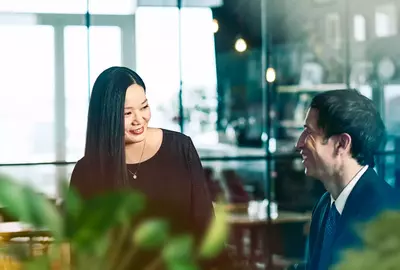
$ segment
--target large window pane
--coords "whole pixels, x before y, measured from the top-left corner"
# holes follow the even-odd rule
[[[214,33],[212,27],[212,21],[213,19],[211,10],[207,8],[186,8],[182,10],[182,73],[184,100],[183,102],[186,114],[185,133],[191,136],[196,146],[215,146],[219,141],[218,135],[216,131],[217,111],[216,83],[217,85],[214,40]]]
[[[180,130],[177,122],[173,120],[179,115],[179,102],[178,98],[179,84],[179,60],[178,17],[178,8],[139,7],[137,11],[136,16],[136,67],[139,74],[143,79],[148,90],[147,94],[152,110],[152,116],[151,125],[174,130]]]
[[[175,130],[180,129],[176,120],[179,115],[179,101],[178,97],[179,89],[180,71],[179,66],[181,60],[184,99],[185,133],[192,136],[196,145],[213,143],[217,144],[218,136],[215,131],[216,113],[216,74],[214,44],[214,34],[212,30],[212,14],[210,8],[182,8],[182,20],[181,51],[179,51],[179,13],[177,8],[147,7],[139,7],[136,14],[137,70],[144,80],[148,87],[148,95],[153,111],[152,125]]]
[[[7,0],[5,1],[0,1],[0,12],[33,13],[54,13],[77,14],[84,14],[87,10],[87,0]],[[133,14],[136,7],[136,1],[128,0],[107,1],[103,0],[89,0],[89,12],[93,14]]]
[[[52,165],[39,165],[37,166],[8,166],[0,167],[0,173],[5,174],[10,177],[17,182],[21,183],[25,185],[29,185],[37,191],[49,197],[53,198],[57,198],[57,181],[55,175],[55,171],[56,167]]]
[[[54,30],[51,26],[28,26],[0,25],[0,34],[1,38],[0,47],[0,70],[2,86],[0,93],[0,123],[2,131],[0,135],[0,163],[41,162],[55,160],[54,123]]]
[[[97,76],[106,68],[116,65],[121,65],[121,29],[118,27],[105,27],[95,26],[90,28],[90,66],[88,64],[88,54],[87,31],[86,27],[80,26],[69,26],[65,28],[65,76],[66,98],[67,152],[67,160],[74,161],[82,157],[84,149],[87,115],[89,98],[88,75],[88,68],[90,68],[90,91]]]

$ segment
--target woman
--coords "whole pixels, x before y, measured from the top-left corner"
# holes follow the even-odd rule
[[[101,73],[94,84],[89,106],[85,155],[76,165],[72,174],[70,185],[78,191],[83,198],[89,198],[98,194],[118,189],[131,188],[144,194],[146,198],[146,210],[142,218],[155,217],[162,217],[168,220],[174,233],[180,233],[189,231],[200,238],[207,228],[213,213],[212,203],[207,189],[202,166],[196,150],[190,138],[180,133],[157,128],[150,128],[148,124],[151,118],[149,103],[146,97],[146,87],[139,75],[126,67],[111,67]],[[153,259],[142,254],[140,262],[135,261],[134,269],[140,269]]]

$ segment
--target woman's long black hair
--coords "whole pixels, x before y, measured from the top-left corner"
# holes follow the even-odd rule
[[[146,91],[145,85],[140,76],[129,68],[116,66],[106,69],[99,75],[94,84],[90,99],[88,115],[85,154],[85,158],[89,163],[90,168],[96,171],[99,179],[95,179],[95,183],[101,184],[104,188],[119,187],[124,186],[127,182],[127,171],[125,155],[124,126],[124,107],[126,91],[129,86],[136,84],[142,87]]]

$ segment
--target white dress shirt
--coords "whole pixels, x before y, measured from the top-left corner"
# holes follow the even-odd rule
[[[331,205],[335,202],[335,205],[340,215],[341,215],[345,206],[347,199],[354,187],[368,168],[368,164],[359,171],[341,192],[336,200],[334,200],[332,196],[331,197]]]

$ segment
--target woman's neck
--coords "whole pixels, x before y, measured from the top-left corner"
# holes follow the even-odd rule
[[[126,163],[130,164],[131,163],[136,163],[140,162],[140,159],[142,155],[145,150],[144,148],[146,147],[145,142],[145,140],[142,141],[137,143],[133,143],[125,146],[125,151]]]

